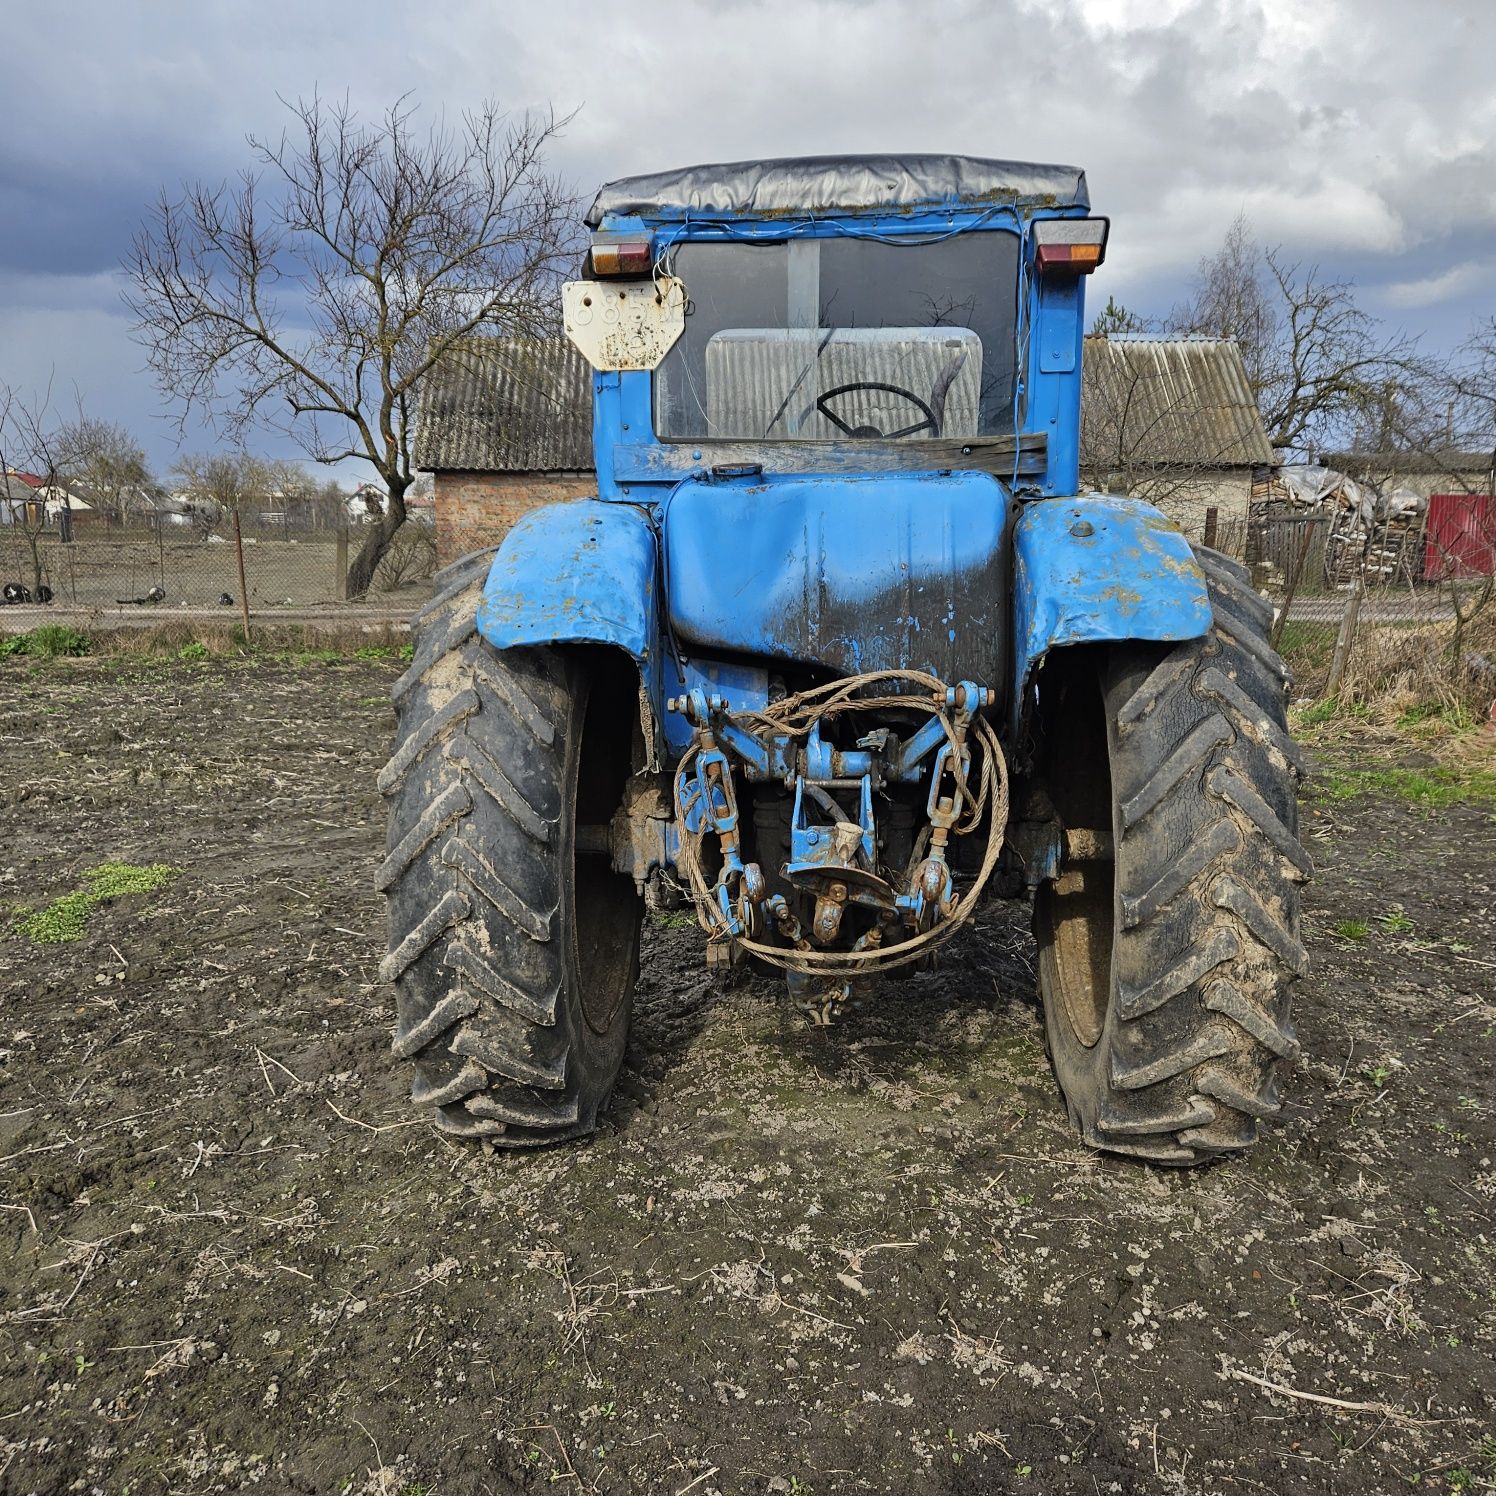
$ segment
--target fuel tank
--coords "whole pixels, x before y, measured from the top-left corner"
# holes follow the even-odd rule
[[[1010,535],[1012,501],[1001,483],[986,473],[965,470],[922,473],[706,478],[688,480],[673,492],[663,520],[668,618],[679,642],[711,652],[737,652],[817,665],[843,676],[897,667],[923,670],[949,681],[972,678],[1006,694],[1010,660]]]

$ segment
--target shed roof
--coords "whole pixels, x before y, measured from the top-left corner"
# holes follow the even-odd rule
[[[953,203],[1042,203],[1047,206],[1090,206],[1084,171],[1075,167],[942,154],[877,155],[868,154],[786,158],[695,166],[620,179],[601,187],[584,222],[595,228],[606,214],[673,219],[688,216],[753,216],[947,205]]]
[[[1325,454],[1324,460],[1328,465],[1354,475],[1391,473],[1397,475],[1484,474],[1496,466],[1496,454],[1491,451],[1467,451],[1440,448],[1431,450],[1370,450],[1348,451]]]
[[[1083,369],[1081,462],[1089,470],[1141,464],[1184,465],[1208,468],[1265,465],[1276,461],[1235,340],[1198,337],[1160,338],[1131,335],[1086,338]]]
[[[1274,460],[1236,344],[1228,339],[1087,338],[1083,382],[1082,464],[1090,470],[1143,463],[1182,464],[1207,468],[1271,464]],[[586,471],[592,467],[590,369],[567,340],[471,338],[435,367],[424,390],[416,429],[415,456],[419,469],[452,471]]]
[[[425,470],[538,472],[583,471],[592,468],[590,369],[581,355],[565,338],[481,337],[466,339],[436,365],[423,388],[414,441],[415,466]]]

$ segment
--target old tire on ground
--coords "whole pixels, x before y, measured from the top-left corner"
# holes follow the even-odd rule
[[[577,825],[591,827],[594,846],[621,799],[631,763],[615,746],[637,715],[636,683],[624,696],[623,732],[616,717],[619,678],[551,649],[495,651],[476,633],[476,610],[492,553],[468,557],[438,576],[436,598],[415,620],[413,663],[393,689],[399,720],[393,754],[378,777],[389,801],[388,852],[376,880],[388,899],[389,952],[380,974],[396,985],[396,1053],[414,1062],[413,1101],[435,1108],[436,1125],[445,1133],[516,1148],[557,1141],[592,1131],[621,1066],[637,969],[642,907],[631,879],[613,873],[607,852],[578,849]]]
[[[1051,1060],[1073,1122],[1088,1145],[1169,1165],[1199,1164],[1252,1146],[1260,1119],[1278,1111],[1277,1072],[1296,1053],[1287,993],[1308,962],[1298,936],[1298,890],[1311,866],[1297,839],[1295,785],[1303,764],[1285,729],[1286,668],[1266,642],[1271,610],[1250,588],[1239,565],[1213,552],[1200,551],[1216,619],[1207,638],[1178,645],[1093,646],[1056,652],[1039,683],[1047,781],[1068,838],[1059,878],[1042,886],[1034,904],[1041,993]]]

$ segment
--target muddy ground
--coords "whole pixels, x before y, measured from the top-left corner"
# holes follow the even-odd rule
[[[1424,750],[1368,731],[1318,750],[1328,774],[1306,804],[1307,841],[1322,869],[1305,910],[1315,969],[1297,999],[1304,1054],[1283,1112],[1249,1160],[1188,1175],[1098,1159],[1073,1145],[1043,1055],[1023,911],[1000,907],[942,972],[889,988],[876,1004],[830,1032],[805,1028],[766,982],[722,990],[703,979],[693,931],[653,924],[626,1075],[606,1126],[590,1145],[519,1157],[450,1146],[412,1118],[389,1046],[390,994],[376,982],[383,912],[370,887],[384,832],[373,780],[393,720],[383,698],[398,663],[311,664],[0,661],[0,918],[0,1492],[163,1493],[772,1492],[1155,1492],[1483,1490],[1496,1484],[1496,806],[1422,790]],[[176,865],[171,886],[98,907],[77,944],[38,946],[21,934],[13,911],[44,906],[105,860]]]

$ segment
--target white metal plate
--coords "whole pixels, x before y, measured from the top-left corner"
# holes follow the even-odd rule
[[[675,277],[663,276],[652,280],[613,282],[596,280],[565,283],[562,289],[564,332],[598,371],[649,371],[655,369],[684,330],[685,294],[683,283]]]

